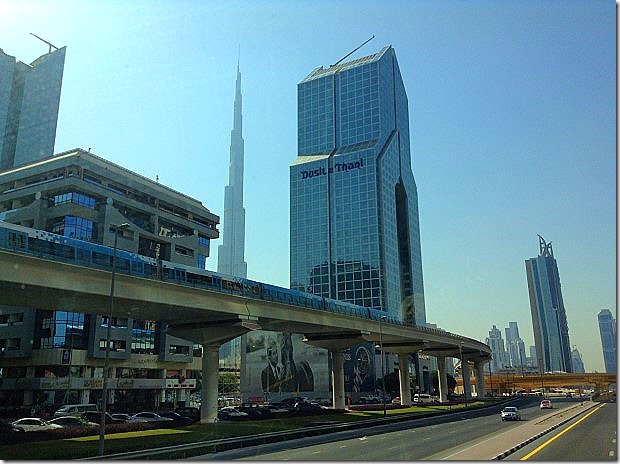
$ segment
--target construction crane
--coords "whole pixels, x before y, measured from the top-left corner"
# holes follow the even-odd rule
[[[337,65],[341,62],[356,51],[358,50],[367,43],[371,40],[374,39],[375,35],[372,36],[372,37],[368,39],[359,46],[347,54],[335,63],[330,66],[332,67]]]
[[[58,50],[58,47],[55,46],[49,42],[36,35],[32,33],[30,33],[30,34],[48,45],[49,45],[49,49],[48,53],[51,53],[52,51],[52,47],[57,50]]]

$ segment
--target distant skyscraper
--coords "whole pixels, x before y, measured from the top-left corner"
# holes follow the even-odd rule
[[[501,332],[494,324],[492,328],[489,332],[489,335],[484,342],[491,348],[492,354],[492,359],[490,363],[490,369],[492,373],[509,366],[509,362],[507,358]]]
[[[527,359],[525,351],[525,346],[523,341],[520,337],[517,322],[509,322],[509,327],[505,328],[506,338],[506,349],[511,367],[520,367],[526,364]]]
[[[290,280],[292,288],[369,307],[380,308],[405,320],[422,325],[426,324],[421,255],[417,188],[411,167],[408,100],[394,49],[388,45],[377,53],[350,61],[315,69],[298,84],[298,155],[290,167]],[[354,377],[345,362],[345,381],[347,392]]]
[[[573,348],[572,353],[571,352],[572,358],[573,372],[576,373],[585,373],[585,367],[581,356],[580,353],[577,348]]]
[[[241,74],[238,63],[237,71],[233,126],[231,133],[229,170],[229,185],[225,187],[223,220],[222,243],[218,248],[218,272],[242,278],[247,278],[247,264],[244,260],[245,236],[245,210],[243,206],[244,151],[244,141],[242,135],[242,109]],[[240,359],[241,339],[237,338],[222,345],[220,349],[220,368],[235,368],[239,366]]]
[[[540,253],[538,257],[525,260],[534,336],[539,368],[545,371],[559,371],[572,372],[572,364],[569,335],[565,309],[562,296],[559,274],[551,243],[546,243],[543,238],[539,236]]]
[[[0,171],[54,155],[54,149],[58,114],[66,47],[52,51],[50,45],[50,52],[38,58],[29,65],[18,61],[12,56],[6,54],[0,48]]]
[[[606,373],[613,373],[617,372],[616,359],[616,349],[617,345],[616,334],[616,321],[609,309],[602,309],[598,315],[598,321],[601,341]]]
[[[218,272],[244,278],[247,277],[247,264],[244,260],[245,236],[245,210],[243,206],[244,149],[244,141],[242,135],[242,108],[241,75],[238,64],[237,72],[233,128],[231,132],[229,175],[229,185],[225,187],[222,239],[223,243],[218,247]]]

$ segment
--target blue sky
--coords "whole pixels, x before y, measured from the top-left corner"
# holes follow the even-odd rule
[[[296,156],[296,86],[314,67],[332,64],[374,34],[375,38],[350,58],[371,54],[390,44],[395,48],[409,100],[412,165],[418,188],[427,319],[445,329],[484,341],[493,323],[502,329],[516,320],[527,346],[533,342],[524,260],[538,255],[538,233],[552,242],[559,268],[572,345],[581,351],[587,370],[604,371],[596,315],[603,307],[616,311],[616,8],[614,1],[482,1],[351,1],[190,1],[50,1],[0,0],[0,48],[27,63],[48,51],[30,32],[67,49],[55,152],[81,147],[150,178],[195,197],[216,214],[222,215],[224,187],[227,183],[229,149],[238,48],[242,75],[245,158],[246,256],[249,277],[283,286],[289,285],[289,165]],[[216,270],[218,241],[213,245],[208,267]]]

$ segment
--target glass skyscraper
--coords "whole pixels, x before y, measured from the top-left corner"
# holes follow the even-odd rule
[[[0,171],[51,156],[54,152],[55,139],[66,47],[52,51],[50,45],[50,52],[38,58],[29,65],[21,62],[16,62],[15,58],[6,54],[0,48]]]
[[[539,236],[540,251],[538,257],[525,260],[533,329],[539,368],[544,372],[553,371],[573,372],[568,326],[562,295],[559,274],[551,243],[546,243],[544,239]]]
[[[394,49],[389,46],[375,54],[334,66],[317,68],[298,84],[298,156],[290,166],[290,206],[291,288],[384,310],[418,324],[426,323],[419,230],[417,188],[411,168],[409,133],[408,101]]]
[[[598,315],[598,321],[601,341],[606,373],[613,373],[617,372],[616,359],[616,346],[617,341],[616,336],[616,321],[609,309],[602,309]]]
[[[388,45],[377,53],[347,62],[315,69],[298,84],[298,155],[290,167],[290,268],[291,288],[327,297],[384,310],[405,320],[422,325],[426,323],[420,243],[417,189],[411,167],[409,128],[408,101],[394,49]]]

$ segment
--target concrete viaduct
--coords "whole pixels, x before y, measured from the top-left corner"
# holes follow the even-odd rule
[[[238,296],[174,283],[116,273],[114,316],[163,321],[168,323],[168,333],[203,345],[202,372],[203,376],[201,422],[213,422],[217,416],[219,348],[222,344],[252,330],[259,329],[303,334],[307,343],[327,349],[332,353],[333,406],[337,409],[345,409],[344,374],[344,349],[359,343],[369,341],[377,343],[381,340],[384,351],[398,354],[400,366],[408,364],[408,353],[421,352],[437,358],[439,371],[440,401],[447,401],[446,357],[464,359],[462,373],[466,398],[471,398],[470,362],[474,364],[477,393],[485,395],[483,365],[490,360],[490,348],[479,341],[436,329],[424,327],[411,327],[364,319],[358,317]],[[94,314],[109,314],[111,272],[0,250],[0,292],[1,304],[54,310],[59,308]],[[409,377],[406,369],[400,369],[400,397],[403,404],[411,404]]]

